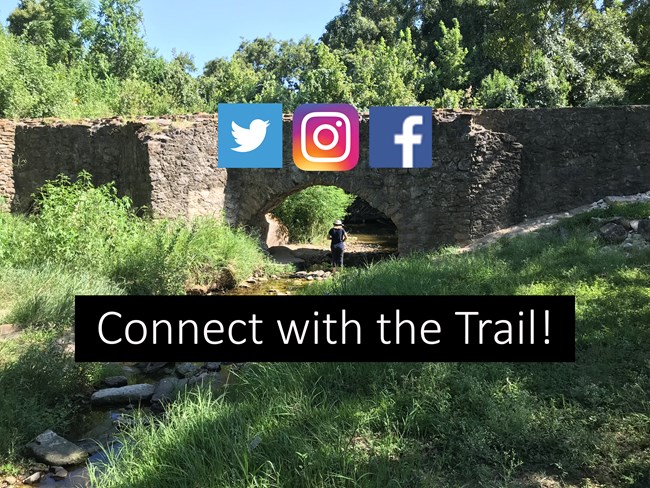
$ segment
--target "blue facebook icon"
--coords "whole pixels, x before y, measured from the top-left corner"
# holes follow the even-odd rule
[[[371,168],[427,168],[432,166],[432,109],[425,107],[370,107],[370,146],[369,163]]]

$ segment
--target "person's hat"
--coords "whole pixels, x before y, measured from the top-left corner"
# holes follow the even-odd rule
[[[334,221],[334,225],[341,225],[342,227],[343,223],[340,219],[338,219]]]

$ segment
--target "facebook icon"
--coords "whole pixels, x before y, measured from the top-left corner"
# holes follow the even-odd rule
[[[370,107],[370,145],[369,164],[371,168],[427,168],[432,166],[432,141],[431,137],[432,125],[432,109],[425,107]]]

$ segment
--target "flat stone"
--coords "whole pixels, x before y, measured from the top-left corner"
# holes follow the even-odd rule
[[[115,388],[125,386],[128,384],[128,380],[126,376],[114,376],[108,377],[103,379],[101,383],[105,386],[111,388]]]
[[[23,480],[22,483],[26,485],[31,485],[37,483],[41,478],[41,472],[36,472],[31,475]]]
[[[38,436],[26,446],[31,455],[39,461],[52,465],[63,466],[80,464],[86,460],[88,456],[87,452],[71,442],[58,435],[51,430],[47,430]]]
[[[610,222],[602,226],[599,230],[600,235],[607,243],[612,244],[617,244],[621,243],[625,240],[627,236],[627,232],[625,228],[621,225],[613,222]]]
[[[52,466],[51,470],[55,479],[60,480],[65,479],[68,475],[68,471],[64,468],[61,466]]]
[[[96,391],[91,397],[91,404],[97,406],[114,405],[118,405],[131,403],[148,402],[154,394],[155,389],[154,385],[148,384],[137,384],[115,388],[109,388]]]

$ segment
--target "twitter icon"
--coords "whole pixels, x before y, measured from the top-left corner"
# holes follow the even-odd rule
[[[282,168],[282,104],[218,104],[218,156],[217,167],[224,168]]]

